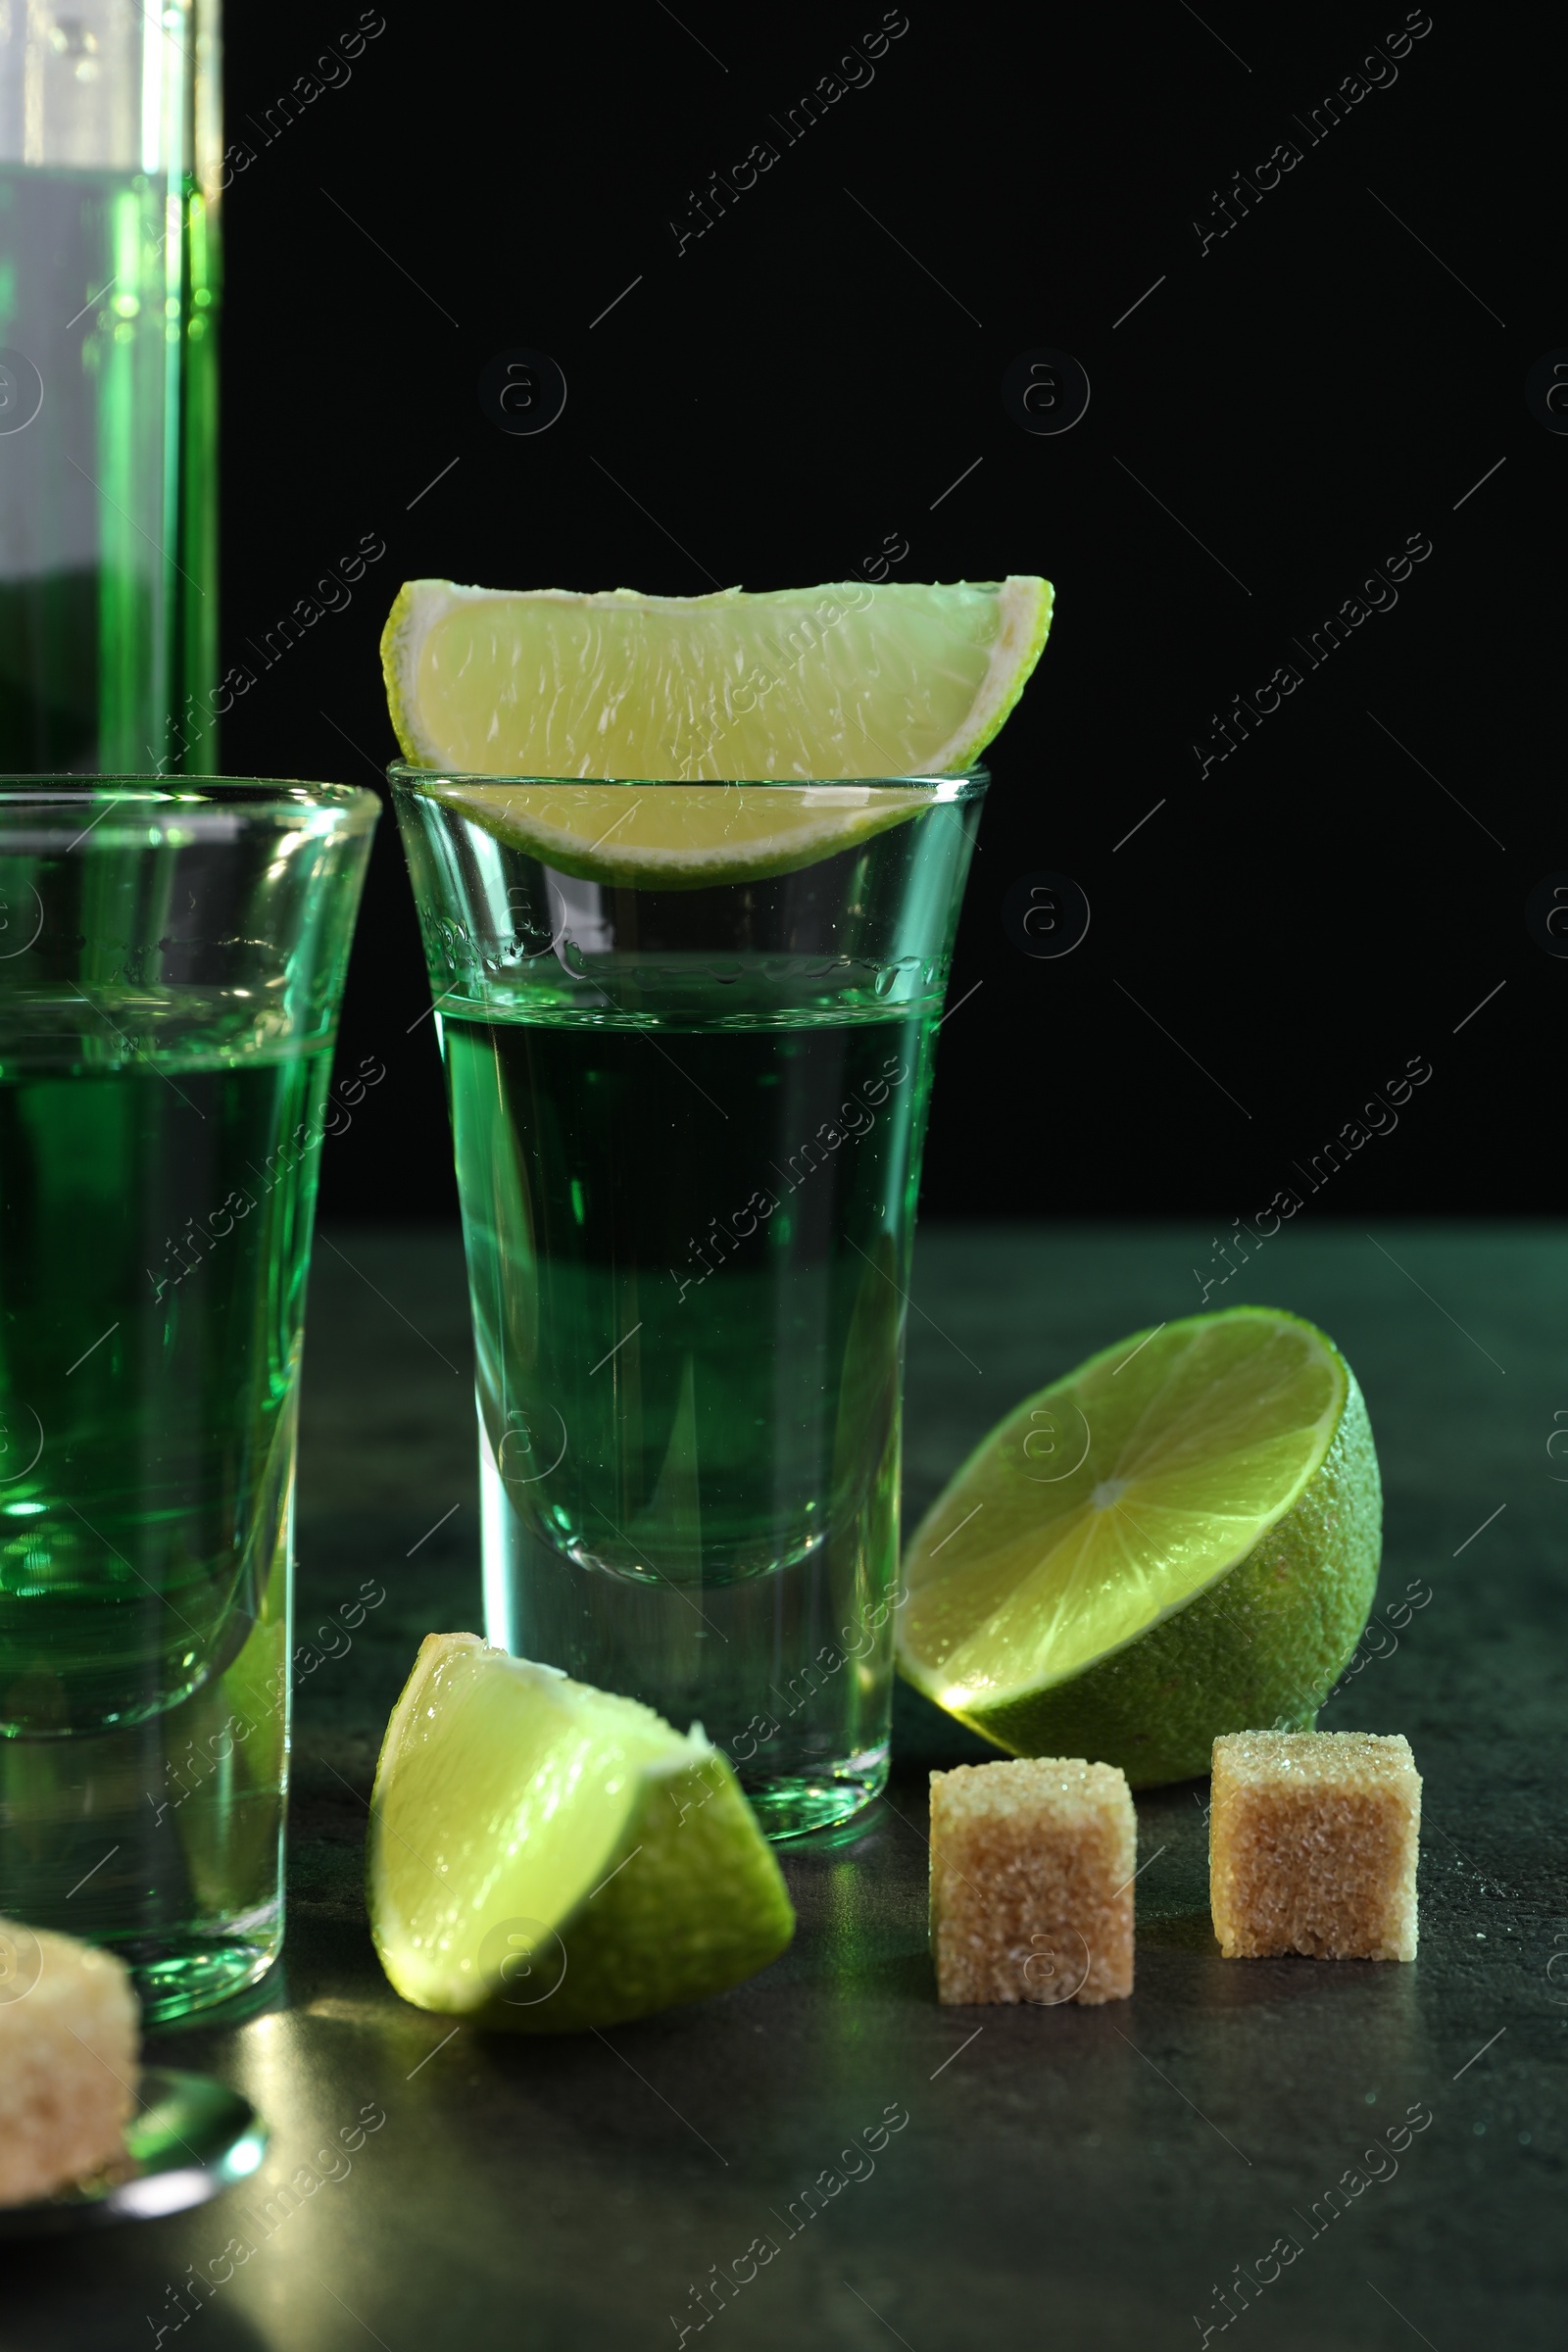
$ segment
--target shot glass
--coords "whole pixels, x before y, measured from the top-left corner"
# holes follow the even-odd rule
[[[331,1053],[353,925],[378,805],[373,794],[330,785],[118,777],[0,778],[0,1914],[111,1945],[132,1967],[150,2023],[205,2007],[262,1976],[281,1944],[295,1437],[303,1316],[319,1152],[335,1117]]]
[[[986,774],[838,783],[701,785],[452,776],[396,767],[393,792],[419,911],[448,1086],[476,1348],[486,1626],[491,1641],[652,1706],[681,1729],[697,1719],[730,1756],[767,1833],[786,1838],[851,1815],[877,1792],[887,1773],[898,1559],[902,1365],[912,1231],[938,1025]]]

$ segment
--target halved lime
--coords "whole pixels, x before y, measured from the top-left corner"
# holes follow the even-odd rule
[[[424,579],[402,586],[383,633],[381,651],[393,726],[411,763],[447,772],[549,778],[801,781],[956,773],[967,767],[999,730],[1042,653],[1051,619],[1053,588],[1029,575],[999,582],[939,585],[847,583],[754,595],[734,589],[695,598],[541,590],[510,593]]]
[[[1242,1729],[1307,1729],[1364,1629],[1377,1578],[1382,1497],[1371,1430],[1359,1386],[1334,1344],[1312,1325],[1277,1309],[1241,1307],[1138,1332],[1019,1405],[965,1463],[916,1532],[908,1550],[898,1647],[902,1672],[938,1704],[1013,1753],[1078,1756],[1121,1765],[1135,1786],[1206,1772],[1213,1737]]]
[[[695,1726],[684,1738],[645,1705],[572,1682],[556,1670],[510,1657],[466,1633],[427,1636],[388,1725],[375,1781],[368,1859],[371,1935],[393,1987],[414,2005],[514,2030],[550,2033],[607,2026],[721,1990],[760,1970],[789,1943],[795,1920],[779,1870],[725,1758]]]

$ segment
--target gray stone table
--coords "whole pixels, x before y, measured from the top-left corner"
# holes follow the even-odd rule
[[[1297,1308],[1335,1333],[1362,1379],[1381,1451],[1388,1503],[1383,1593],[1424,1579],[1434,1598],[1330,1706],[1328,1725],[1406,1732],[1426,1781],[1417,1964],[1223,1963],[1209,1930],[1202,1783],[1141,1797],[1137,1991],[1125,2004],[942,2010],[925,1949],[925,1770],[983,1752],[932,1711],[902,1697],[890,1794],[837,1839],[783,1849],[801,1929],[781,1961],[728,1996],[596,2038],[494,2039],[403,2006],[375,1963],[360,1886],[367,1803],[381,1726],[424,1630],[478,1626],[476,1503],[462,1253],[449,1234],[341,1229],[322,1237],[312,1295],[300,1509],[300,1636],[371,1578],[388,1598],[299,1691],[287,1960],[253,2010],[161,2038],[158,2054],[242,2084],[272,2125],[271,2157],[258,2178],[196,2215],[0,2255],[0,2342],[8,2352],[108,2352],[176,2338],[184,2346],[536,2352],[710,2343],[738,2348],[1191,2347],[1222,2332],[1253,2352],[1556,2347],[1564,2338],[1568,1902],[1563,1838],[1565,1551],[1568,1547],[1568,1242],[1553,1229],[1304,1226],[1283,1232],[1209,1303],[1251,1298]],[[917,1511],[1006,1405],[1124,1330],[1191,1311],[1216,1259],[1206,1228],[932,1228],[920,1240],[909,1339],[907,1509]],[[755,2239],[778,2248],[703,2327],[702,2282],[755,2265]],[[188,2285],[235,2236],[255,2250],[209,2301]],[[833,2187],[809,2220],[805,2188]]]

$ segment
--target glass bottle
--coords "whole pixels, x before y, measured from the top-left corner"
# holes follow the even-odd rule
[[[220,1],[0,0],[0,772],[212,772],[216,766],[218,193],[220,157]]]

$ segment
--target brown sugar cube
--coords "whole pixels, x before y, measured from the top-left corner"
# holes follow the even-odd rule
[[[1137,1821],[1127,1781],[1119,1768],[1080,1760],[1033,1759],[965,1766],[931,1775],[930,1931],[941,2003],[1098,2004],[1132,1992]]]
[[[63,1935],[34,1931],[0,1918],[0,2207],[43,2197],[124,2154],[122,2129],[135,2104],[139,2012],[127,1970],[118,1958]]]
[[[1413,1960],[1417,1947],[1416,1871],[1422,1784],[1405,1738],[1371,1734],[1249,1732],[1217,1738],[1213,1746],[1210,1827],[1211,1910],[1225,1958],[1301,1954],[1314,1957]]]

